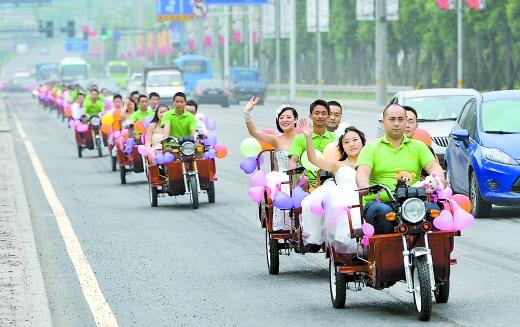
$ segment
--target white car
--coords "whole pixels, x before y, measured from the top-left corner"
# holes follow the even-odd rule
[[[409,106],[415,109],[418,113],[418,117],[419,128],[427,131],[432,137],[432,146],[434,151],[437,155],[442,166],[445,166],[444,157],[449,140],[449,136],[452,127],[460,112],[467,101],[471,98],[475,98],[481,94],[473,89],[443,88],[429,89],[401,91],[395,94],[390,103],[396,103],[403,106]],[[380,137],[385,133],[380,123],[376,136]]]
[[[143,85],[143,74],[141,73],[133,73],[128,81],[127,86],[127,95],[128,95],[132,92],[137,90],[139,93],[143,93],[144,88]]]

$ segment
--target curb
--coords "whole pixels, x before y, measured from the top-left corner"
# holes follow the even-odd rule
[[[23,288],[25,305],[24,312],[15,316],[19,318],[16,325],[43,326],[45,327],[53,325],[47,294],[36,245],[30,212],[22,177],[18,162],[18,158],[14,149],[14,143],[12,135],[13,131],[9,127],[7,119],[7,106],[3,98],[0,101],[0,132],[6,140],[5,144],[9,157],[14,158],[11,171],[13,182],[14,195],[16,203],[16,239],[22,262],[20,269],[23,276],[24,282]]]

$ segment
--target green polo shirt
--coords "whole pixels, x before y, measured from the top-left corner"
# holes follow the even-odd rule
[[[397,168],[411,173],[415,173],[416,179],[411,182],[416,182],[424,168],[435,159],[428,147],[425,143],[419,140],[411,139],[405,136],[399,148],[396,148],[387,140],[386,135],[381,138],[375,140],[365,145],[361,151],[357,160],[357,166],[366,165],[372,169],[368,185],[383,184],[394,190],[397,173],[396,172]],[[364,204],[375,199],[376,195],[369,195],[364,197]],[[381,192],[381,201],[388,201],[387,193]]]
[[[100,100],[99,99],[94,103],[92,103],[92,99],[90,98],[89,100],[84,102],[84,108],[86,113],[90,116],[96,115],[103,111],[104,107],[104,103]]]
[[[154,114],[154,112],[147,109],[147,110],[143,112],[140,108],[139,110],[135,111],[130,117],[133,122],[136,122],[145,118],[149,116],[153,116]]]
[[[293,138],[291,146],[288,154],[289,158],[293,156],[300,158],[304,151],[306,151],[306,136],[303,134],[298,134]],[[326,145],[336,140],[335,134],[327,130],[326,130],[323,135],[319,135],[314,133],[312,135],[312,142],[315,149],[323,152]],[[313,184],[316,180],[316,176],[311,172],[307,171],[306,175]]]
[[[191,113],[185,110],[181,116],[177,115],[174,108],[166,112],[163,117],[161,121],[161,125],[163,126],[170,123],[170,136],[177,137],[187,136],[191,135],[193,130],[197,131],[197,125],[195,116]]]

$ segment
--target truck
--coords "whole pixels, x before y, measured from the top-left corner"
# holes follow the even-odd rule
[[[185,92],[185,89],[182,71],[176,67],[155,67],[151,68],[145,68],[143,72],[143,86],[146,96],[152,92],[158,93],[161,99],[168,100],[172,100],[175,93],[180,92]]]
[[[61,60],[58,66],[60,82],[64,84],[70,84],[83,82],[89,79],[89,67],[88,63],[84,60],[80,58],[76,57],[69,57]]]
[[[238,104],[242,100],[249,100],[253,96],[257,96],[261,97],[260,104],[263,104],[266,95],[267,83],[260,79],[260,75],[258,69],[254,67],[232,67],[230,70],[230,84],[231,88],[230,97],[230,102],[233,104]]]

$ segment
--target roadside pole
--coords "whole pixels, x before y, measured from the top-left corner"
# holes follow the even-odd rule
[[[386,104],[387,90],[386,61],[387,51],[387,33],[386,10],[386,0],[375,1],[375,21],[376,25],[375,36],[376,41],[375,52],[375,63],[376,69],[375,74],[376,96],[376,100],[377,104],[382,106]]]
[[[224,8],[224,79],[227,81],[229,78],[229,59],[230,61],[229,52],[230,48],[229,50],[230,45],[229,40],[230,36],[229,29],[229,13],[230,15],[229,5],[225,5]]]
[[[248,28],[249,52],[248,50],[249,56],[249,66],[254,66],[254,48],[253,27],[253,8],[250,4],[248,7]]]
[[[296,96],[296,9],[295,0],[290,0],[290,20],[291,24],[290,33],[290,76],[290,84],[289,101],[292,102],[295,100]]]
[[[319,0],[316,0],[316,25],[317,53],[317,82],[318,94],[318,98],[322,98],[322,77],[321,48],[322,44],[321,40],[320,21],[320,11]]]
[[[275,22],[276,44],[276,95],[279,100],[280,98],[280,85],[281,81],[280,62],[280,11],[280,0],[275,0]]]
[[[463,5],[462,0],[457,0],[457,88],[463,88],[464,84],[463,75]]]

